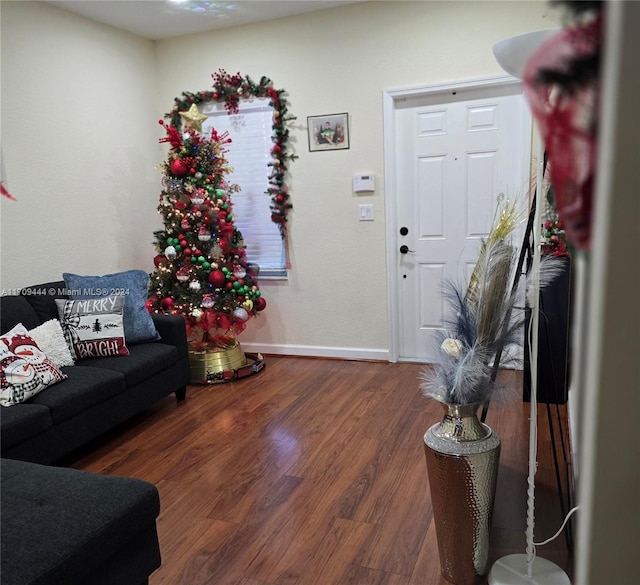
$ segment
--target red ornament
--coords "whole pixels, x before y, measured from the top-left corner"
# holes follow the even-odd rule
[[[153,309],[158,300],[156,296],[152,296],[145,302],[145,306],[150,313]]]
[[[165,256],[161,254],[159,254],[154,257],[154,264],[157,268],[165,259]]]
[[[169,297],[166,297],[162,299],[161,304],[162,308],[166,310],[170,310],[174,307],[174,302],[173,298]]]
[[[254,299],[254,307],[257,311],[261,311],[265,309],[267,304],[265,299],[262,297],[258,297]]]
[[[208,279],[211,284],[216,287],[220,287],[224,285],[226,280],[225,276],[223,272],[219,270],[213,270],[209,275]]]
[[[171,173],[177,176],[182,176],[188,174],[188,168],[181,159],[176,159],[171,162],[170,167]]]

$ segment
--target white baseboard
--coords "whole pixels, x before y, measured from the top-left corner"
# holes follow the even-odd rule
[[[385,349],[350,348],[317,346],[295,345],[266,344],[262,343],[246,343],[240,340],[243,351],[250,353],[257,353],[306,357],[334,358],[348,360],[389,361],[389,351]]]

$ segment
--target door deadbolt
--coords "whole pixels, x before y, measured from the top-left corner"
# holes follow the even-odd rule
[[[403,227],[400,228],[400,235],[405,236],[407,235],[409,231],[408,228],[403,226]]]

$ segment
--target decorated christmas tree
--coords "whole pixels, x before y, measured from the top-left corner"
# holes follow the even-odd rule
[[[205,347],[229,347],[235,344],[235,336],[244,330],[249,319],[267,306],[257,284],[258,267],[248,262],[242,236],[234,224],[231,195],[240,189],[237,185],[227,183],[225,177],[232,171],[225,156],[226,146],[231,141],[227,133],[220,135],[213,129],[210,136],[201,135],[203,118],[194,104],[188,112],[181,113],[185,123],[183,132],[160,120],[168,135],[159,142],[169,142],[170,148],[166,160],[159,167],[164,177],[158,210],[164,221],[164,229],[154,233],[157,252],[154,262],[156,267],[150,278],[150,293],[147,305],[150,312],[184,315],[189,340],[193,348],[200,350]]]

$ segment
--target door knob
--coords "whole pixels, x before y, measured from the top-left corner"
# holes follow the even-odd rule
[[[414,251],[409,249],[407,245],[402,245],[399,250],[401,254],[406,254],[409,252],[416,252]]]

